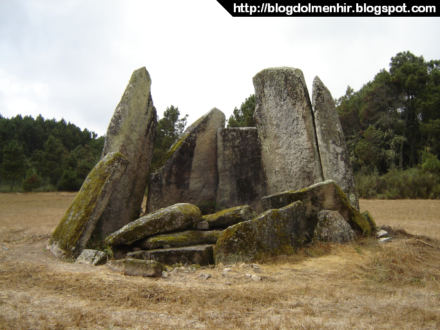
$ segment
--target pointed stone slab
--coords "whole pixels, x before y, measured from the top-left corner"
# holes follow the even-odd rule
[[[354,232],[350,226],[345,220],[339,213],[338,211],[323,210],[318,213],[318,222],[314,232],[314,240],[320,240],[320,241],[337,243],[339,244],[348,243],[354,240],[355,236]]]
[[[362,215],[358,210],[351,205],[346,195],[336,183],[332,180],[328,180],[310,186],[301,190],[295,191],[287,191],[280,193],[267,196],[262,199],[262,205],[264,210],[268,210],[285,206],[296,201],[302,201],[305,207],[306,223],[305,230],[308,240],[312,239],[318,220],[318,213],[322,210],[329,210],[338,211],[354,230],[368,236],[372,235],[372,228],[368,221]]]
[[[51,251],[57,258],[75,258],[82,252],[91,236],[92,233],[115,188],[128,165],[127,159],[120,153],[109,153],[101,159],[88,175],[73,202],[52,235],[50,246]]]
[[[164,207],[178,203],[190,203],[198,205],[207,204],[215,205],[218,181],[217,160],[217,129],[225,126],[225,115],[219,110],[214,108],[186,129],[182,137],[174,143],[162,160],[157,171],[151,175],[148,192],[147,212],[151,212]]]
[[[253,127],[241,127],[239,128],[226,128],[218,129],[217,134],[217,145],[219,182],[217,192],[217,206],[221,208],[228,208],[243,205],[250,205],[256,212],[262,212],[261,202],[261,198],[266,195],[266,181],[261,158],[261,149],[257,129]]]
[[[139,259],[148,260],[155,260],[163,264],[172,265],[177,263],[188,264],[197,264],[201,266],[205,266],[210,264],[214,264],[213,253],[213,245],[197,245],[199,246],[194,246],[179,248],[171,248],[154,250],[146,251],[142,251],[132,252],[127,254],[127,258]]]
[[[280,209],[273,209],[265,212],[253,220],[246,221],[227,228],[217,242],[214,251],[215,263],[231,264],[239,262],[251,262],[260,260],[277,255],[286,254],[292,254],[297,248],[301,247],[304,240],[304,232],[305,216],[303,204],[299,201]]]
[[[215,244],[222,233],[223,232],[219,230],[215,231],[210,231],[191,230],[187,231],[179,232],[176,233],[164,234],[151,237],[147,239],[141,240],[135,243],[136,246],[142,249],[149,250],[164,248],[181,247],[193,246],[197,245],[206,244]]]
[[[130,223],[114,233],[113,233],[105,238],[105,243],[110,246],[125,244],[130,244],[143,238],[159,234],[188,229],[193,227],[198,222],[202,220],[202,215],[200,209],[195,205],[184,203],[179,203],[156,211],[138,219]]]
[[[119,104],[116,108],[107,131],[102,156],[110,152],[121,152],[126,156],[130,163],[109,201],[108,205],[100,219],[94,234],[98,239],[106,236],[139,217],[148,178],[147,177],[153,153],[153,145],[157,128],[157,118],[150,91],[151,79],[145,67],[134,71]]]
[[[313,84],[312,99],[315,124],[319,150],[322,166],[324,180],[334,180],[347,195],[351,204],[359,211],[359,203],[355,183],[354,175],[348,153],[342,127],[336,109],[334,100],[330,92],[318,77],[315,77]]]
[[[261,145],[262,160],[267,180],[267,193],[272,194],[288,190],[298,190],[323,180],[322,172],[315,134],[311,103],[302,71],[298,69],[287,67],[263,69],[253,79],[255,89],[256,105],[254,116]]]
[[[213,214],[203,216],[203,220],[209,224],[209,229],[224,229],[230,226],[241,222],[250,220],[257,217],[257,213],[254,212],[250,206],[246,205],[242,206],[239,206],[223,210]]]

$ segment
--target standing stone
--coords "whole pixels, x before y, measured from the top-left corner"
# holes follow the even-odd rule
[[[103,238],[139,217],[142,203],[147,183],[147,176],[153,152],[153,145],[157,128],[157,118],[150,91],[151,79],[145,67],[134,71],[119,104],[116,108],[107,131],[102,157],[111,152],[122,152],[129,161],[129,166],[115,189],[109,202],[100,219],[94,234],[99,238]]]
[[[52,235],[49,249],[57,258],[75,258],[81,254],[92,234],[99,219],[120,179],[128,165],[127,159],[120,153],[108,153],[97,164],[88,175],[76,197]]]
[[[217,192],[217,206],[221,208],[228,208],[243,205],[249,205],[259,213],[262,211],[261,204],[261,198],[266,195],[266,180],[264,174],[261,158],[261,149],[256,128],[247,127],[245,128],[224,128],[218,129],[217,134],[218,169],[219,181]]]
[[[264,69],[253,78],[256,98],[256,109],[254,115],[261,145],[262,160],[267,180],[267,193],[272,194],[288,190],[298,190],[323,180],[321,165],[317,146],[312,113],[312,109],[306,84],[301,70],[287,67]]]
[[[251,220],[239,223],[227,228],[219,238],[214,249],[214,256],[216,264],[220,263],[229,264],[240,262],[249,262],[261,260],[275,255],[286,254],[291,254],[302,245],[305,239],[304,234],[305,214],[302,202],[298,201],[280,209],[272,209]]]
[[[346,194],[351,204],[359,211],[359,203],[355,183],[354,175],[348,153],[342,127],[336,109],[334,100],[330,92],[318,77],[315,77],[313,84],[313,90],[312,94],[314,118],[315,122],[318,145],[323,172],[324,180],[334,180]]]
[[[173,144],[162,160],[157,171],[151,175],[148,193],[147,212],[151,212],[164,207],[178,203],[191,203],[199,206],[210,205],[215,205],[218,181],[217,158],[217,129],[225,126],[225,115],[219,110],[214,108],[186,129],[182,137]]]

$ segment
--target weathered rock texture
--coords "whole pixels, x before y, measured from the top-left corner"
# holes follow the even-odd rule
[[[243,206],[239,206],[223,210],[213,214],[203,216],[203,220],[209,223],[209,229],[223,229],[235,224],[245,221],[250,220],[257,217],[257,213],[254,212],[250,206],[247,205]]]
[[[218,170],[219,180],[217,192],[217,207],[232,207],[240,205],[249,205],[258,212],[262,212],[261,203],[261,198],[266,195],[266,182],[261,159],[261,149],[256,128],[223,128],[217,130],[217,138]]]
[[[342,128],[335,106],[334,100],[330,92],[318,77],[314,78],[313,85],[312,99],[313,105],[313,109],[317,138],[324,180],[334,180],[346,194],[351,204],[359,211],[359,205],[354,176]]]
[[[177,263],[188,264],[197,264],[203,266],[215,263],[214,262],[213,255],[213,245],[197,245],[199,246],[194,246],[178,248],[170,248],[157,250],[141,251],[133,252],[127,254],[127,258],[141,259],[148,260],[155,260],[161,263],[168,265],[172,265]]]
[[[147,260],[125,259],[122,260],[113,260],[109,261],[106,265],[111,269],[115,271],[120,272],[125,275],[133,276],[156,277],[162,277],[162,272],[166,270],[164,266],[160,263],[154,260]]]
[[[238,262],[246,262],[259,260],[276,255],[293,253],[298,247],[302,246],[304,239],[304,232],[305,216],[303,204],[300,202],[296,202],[281,209],[273,209],[265,212],[253,220],[246,221],[227,228],[217,242],[214,249],[214,257],[216,263],[232,264]]]
[[[106,237],[105,240],[106,244],[111,246],[123,244],[130,244],[138,240],[155,235],[181,230],[185,230],[193,227],[198,222],[202,220],[202,215],[200,209],[195,205],[183,203],[179,203],[156,211],[138,219],[128,224],[119,230]]]
[[[206,203],[215,204],[218,181],[217,160],[217,129],[225,126],[225,115],[219,110],[215,108],[209,112],[187,128],[182,137],[177,141],[173,145],[164,157],[161,166],[156,172],[151,175],[150,180],[147,207],[147,212],[151,212],[164,207],[178,203],[190,203],[198,205]]]
[[[318,213],[318,222],[314,232],[314,240],[320,240],[320,241],[337,243],[341,244],[350,242],[354,239],[355,235],[349,224],[345,220],[337,211],[323,210]]]
[[[192,246],[204,244],[215,244],[222,233],[222,231],[209,231],[191,230],[180,232],[175,233],[165,234],[155,236],[136,242],[136,246],[142,249],[150,250],[154,249],[165,248],[179,247]]]
[[[76,197],[52,235],[50,245],[50,249],[53,254],[59,258],[75,258],[82,252],[91,236],[94,229],[114,190],[121,178],[128,165],[127,159],[120,153],[109,153],[101,159],[88,175]]]
[[[372,228],[366,219],[361,215],[357,209],[352,206],[344,192],[341,189],[333,180],[328,180],[313,185],[301,190],[295,191],[288,191],[264,197],[262,200],[262,205],[264,210],[279,208],[297,201],[302,201],[304,205],[307,220],[305,228],[306,234],[311,240],[318,221],[318,213],[322,210],[329,210],[338,211],[353,229],[368,236],[372,234]]]
[[[376,230],[377,230],[377,226],[373,217],[372,216],[369,211],[364,211],[362,214],[363,217],[367,220],[371,227],[373,231]]]
[[[77,259],[75,263],[90,264],[96,266],[105,264],[107,262],[108,258],[107,254],[101,251],[89,249],[84,249]]]
[[[102,238],[115,231],[139,217],[142,202],[147,183],[147,176],[153,152],[153,145],[157,128],[157,118],[150,92],[151,79],[145,67],[132,72],[133,73],[120,102],[116,108],[107,131],[102,157],[111,152],[120,152],[126,156],[129,161],[129,166],[115,189],[111,198],[97,225],[94,235]]]
[[[323,180],[321,165],[316,140],[311,104],[306,84],[301,70],[287,67],[264,69],[253,78],[256,100],[256,109],[254,115],[261,144],[262,161],[267,179],[267,193],[272,194],[288,190],[298,190]]]

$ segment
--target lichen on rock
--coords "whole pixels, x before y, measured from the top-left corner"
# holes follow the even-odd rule
[[[88,175],[74,200],[52,235],[50,251],[59,258],[76,258],[82,251],[85,247],[102,213],[106,206],[111,195],[128,165],[127,159],[120,153],[108,153],[105,157],[101,159]]]
[[[323,210],[318,213],[318,222],[314,232],[314,240],[343,244],[344,243],[348,243],[354,240],[355,236],[353,231],[350,226],[345,220],[339,213],[338,211]]]
[[[194,224],[202,220],[202,214],[198,207],[194,205],[186,203],[180,203],[168,207],[160,209],[152,213],[146,215],[128,224],[119,230],[106,237],[105,241],[107,245],[111,246],[123,244],[130,244],[143,238],[149,237],[154,235],[166,233],[180,230],[184,230],[192,228]]]
[[[113,260],[109,261],[106,265],[111,269],[115,271],[120,272],[124,275],[134,276],[155,277],[162,277],[162,272],[167,269],[160,263],[154,260],[147,260],[125,259],[122,260]]]
[[[215,244],[222,233],[223,232],[219,230],[213,231],[189,230],[175,233],[163,234],[151,237],[135,242],[134,245],[139,248],[149,250],[163,248],[192,246],[204,244]]]
[[[275,255],[288,254],[294,253],[295,250],[302,246],[305,239],[304,234],[305,214],[302,202],[299,201],[282,208],[269,210],[255,218],[229,227],[222,234],[216,244],[214,250],[214,257],[216,263],[230,264],[238,262],[248,262],[261,260]]]
[[[243,206],[239,206],[223,210],[216,213],[203,216],[204,221],[208,222],[210,229],[224,229],[232,225],[255,218],[257,215],[249,205],[245,205]]]
[[[364,217],[360,213],[357,209],[352,206],[346,195],[336,183],[332,180],[328,180],[323,182],[318,183],[297,191],[288,191],[264,197],[262,200],[263,209],[265,210],[282,207],[296,201],[302,201],[304,205],[307,220],[305,229],[307,236],[311,239],[318,221],[318,213],[322,210],[331,210],[338,211],[354,230],[369,237],[372,233],[372,227]]]

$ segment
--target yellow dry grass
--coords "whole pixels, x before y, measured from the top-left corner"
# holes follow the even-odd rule
[[[438,214],[440,210],[440,201],[389,201],[361,201],[362,210],[368,209],[379,224],[391,225],[422,236],[402,235],[393,239],[391,243],[381,245],[375,239],[362,239],[350,245],[315,244],[292,256],[279,258],[259,264],[260,269],[247,265],[233,265],[230,272],[223,273],[224,266],[194,270],[189,267],[174,272],[167,278],[154,279],[124,276],[110,271],[106,266],[97,267],[60,262],[44,249],[47,239],[74,198],[74,194],[0,194],[0,329],[436,329],[440,328],[440,251]],[[263,278],[259,281],[254,281],[245,275],[255,274]],[[211,274],[207,280],[200,274]]]

